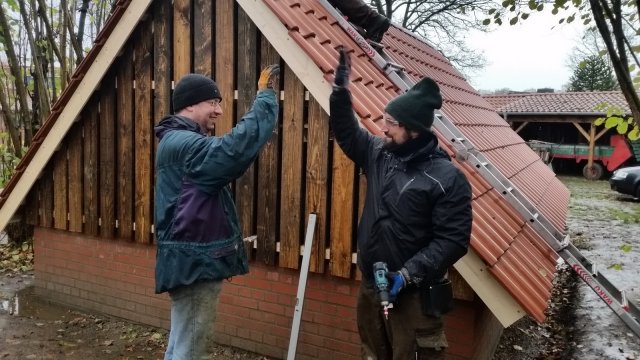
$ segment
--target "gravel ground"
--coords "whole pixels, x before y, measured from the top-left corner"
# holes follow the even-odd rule
[[[30,285],[33,281],[33,274],[30,268],[30,248],[13,254],[4,254],[0,261],[0,359],[161,359],[166,343],[167,331],[94,314],[89,314],[50,303],[33,295]],[[561,268],[556,279],[547,320],[541,325],[528,318],[523,318],[505,330],[494,358],[498,360],[561,359],[638,359],[640,355],[640,341],[588,287],[570,269]],[[561,177],[572,193],[568,223],[571,238],[575,245],[594,262],[601,264],[601,269],[614,284],[627,291],[631,299],[640,300],[640,201],[612,193],[605,181],[590,182],[577,177]],[[210,359],[222,359],[268,360],[264,356],[225,346],[213,346]]]

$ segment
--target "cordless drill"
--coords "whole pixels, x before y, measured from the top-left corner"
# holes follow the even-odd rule
[[[373,266],[375,285],[377,291],[380,299],[381,305],[383,307],[385,318],[388,318],[388,309],[394,307],[389,301],[389,282],[386,276],[388,270],[387,266],[385,262],[376,262]]]

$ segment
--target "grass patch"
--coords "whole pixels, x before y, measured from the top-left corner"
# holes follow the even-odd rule
[[[640,223],[640,208],[636,208],[634,212],[629,212],[614,208],[610,208],[608,211],[608,216],[610,219],[619,220],[626,224],[635,224]]]

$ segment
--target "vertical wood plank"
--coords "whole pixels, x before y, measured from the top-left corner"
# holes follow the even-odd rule
[[[136,39],[134,71],[136,88],[135,93],[135,122],[134,131],[135,165],[134,169],[135,187],[134,215],[135,225],[134,238],[137,243],[151,243],[151,226],[153,221],[152,208],[153,180],[152,168],[153,148],[152,128],[153,124],[152,112],[151,87],[152,65],[153,57],[152,50],[153,42],[150,22],[144,22],[138,27]]]
[[[40,212],[40,226],[45,227],[52,227],[53,223],[53,204],[54,200],[53,181],[53,165],[51,161],[45,168],[41,174],[39,181],[40,183],[40,187],[41,201],[39,210]]]
[[[277,225],[277,220],[278,212],[277,205],[279,181],[279,175],[278,171],[279,167],[278,145],[279,139],[279,125],[277,124],[271,137],[266,143],[259,155],[258,168],[259,166],[257,204],[258,208],[257,219],[257,258],[267,264],[271,265],[275,264],[276,251]],[[261,36],[261,69],[271,64],[278,63],[280,59],[278,54],[265,38]]]
[[[117,170],[117,204],[116,219],[118,220],[117,231],[117,236],[124,239],[131,240],[133,233],[133,214],[134,180],[133,161],[134,147],[133,143],[134,135],[133,117],[134,113],[133,72],[133,50],[131,46],[127,45],[121,57],[118,65],[116,98],[117,106],[117,162],[116,166]]]
[[[38,226],[39,224],[40,195],[40,183],[38,179],[32,187],[31,191],[28,193],[25,204],[25,223],[31,225]]]
[[[67,137],[69,142],[68,149],[68,203],[69,219],[68,230],[74,232],[82,232],[83,228],[83,221],[82,217],[83,213],[83,186],[82,147],[83,143],[82,134],[82,126],[80,122],[76,122],[69,131]]]
[[[99,194],[98,181],[98,120],[98,102],[93,100],[88,103],[87,110],[83,116],[84,132],[83,161],[84,183],[83,198],[84,220],[85,218],[84,230],[85,234],[96,237],[99,233],[98,218],[99,220],[98,209],[99,203],[98,198]]]
[[[246,13],[240,7],[238,10],[238,40],[237,71],[238,92],[237,107],[237,120],[239,121],[245,113],[249,110],[255,96],[256,91],[257,77],[256,71],[257,67],[257,29]],[[236,194],[235,198],[242,234],[244,238],[255,234],[255,221],[254,217],[255,209],[255,164],[252,164],[247,170],[236,182]],[[252,244],[249,244],[248,250],[252,249]]]
[[[154,62],[153,66],[154,74],[154,84],[153,88],[154,97],[153,112],[155,117],[154,122],[159,122],[162,117],[170,113],[171,68],[171,45],[170,41],[171,35],[171,20],[172,16],[171,5],[169,1],[156,1],[154,4],[153,30],[154,40],[153,50]]]
[[[335,141],[333,147],[333,165],[331,208],[331,222],[330,227],[331,231],[330,272],[332,275],[349,278],[351,274],[351,263],[352,249],[354,185],[354,173],[355,167],[352,161],[346,157]]]
[[[325,272],[325,254],[328,217],[327,206],[328,178],[329,117],[316,100],[311,98],[308,103],[307,161],[306,170],[306,194],[305,221],[309,213],[316,213],[317,217],[310,266],[311,271],[321,273]]]
[[[291,69],[285,66],[283,70],[285,99],[283,104],[282,129],[282,171],[280,222],[280,243],[279,266],[298,269],[300,260],[300,240],[303,233],[301,219],[302,215],[301,210],[302,174],[303,158],[304,100],[305,89],[303,85]]]
[[[211,77],[213,75],[212,68],[212,43],[213,1],[209,0],[195,0],[194,11],[194,66],[195,72]]]
[[[177,81],[183,76],[191,72],[191,7],[190,0],[173,0],[173,66],[174,70],[173,75],[174,80]]]
[[[114,81],[115,75],[111,73],[105,76],[101,85],[100,92],[101,96],[100,100],[99,131],[99,181],[100,203],[100,236],[106,238],[113,238],[115,231],[115,177],[116,175],[115,162],[115,86]]]
[[[68,186],[67,163],[67,146],[63,143],[55,153],[53,156],[53,188],[54,192],[53,203],[54,228],[63,230],[67,230],[68,199],[67,186]]]
[[[233,122],[234,116],[233,112],[234,94],[234,76],[236,59],[234,57],[234,5],[235,1],[231,0],[217,0],[215,10],[216,22],[215,33],[216,45],[215,78],[222,96],[222,104],[223,114],[218,120],[216,124],[215,135],[222,135],[228,132],[233,126]]]

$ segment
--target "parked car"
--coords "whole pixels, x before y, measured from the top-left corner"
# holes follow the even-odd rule
[[[611,189],[623,194],[631,195],[637,198],[640,198],[640,166],[634,166],[619,169],[614,171],[609,181]]]

